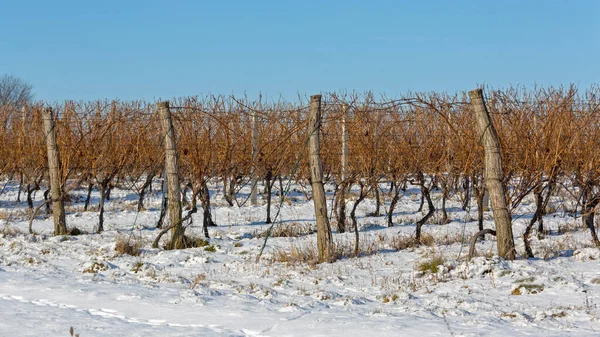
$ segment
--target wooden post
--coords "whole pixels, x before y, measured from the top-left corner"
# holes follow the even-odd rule
[[[347,179],[347,164],[349,149],[348,151],[349,136],[346,123],[346,117],[348,109],[348,105],[344,103],[342,106],[342,118],[341,122],[342,134],[342,144],[341,167],[341,180],[343,181]]]
[[[23,136],[27,134],[27,123],[29,115],[28,111],[26,106],[23,106],[22,109],[22,128]]]
[[[374,189],[376,202],[376,208],[374,212],[375,217],[380,215],[380,209],[381,201],[379,191],[378,179],[377,179],[375,170],[376,162],[375,157],[377,154],[376,152],[372,158],[371,167],[372,170],[370,174],[372,181],[372,188]],[[375,146],[374,151],[377,151],[378,131],[378,124],[380,120],[381,116],[381,110],[377,110],[375,115],[375,119],[372,138],[373,137]]]
[[[171,230],[171,239],[166,249],[181,249],[185,248],[184,235],[184,228],[181,222],[182,217],[181,194],[179,182],[177,156],[177,152],[175,140],[175,136],[168,101],[157,102],[163,131],[163,141],[165,153],[165,170],[167,182],[167,192],[169,215]]]
[[[255,111],[252,115],[251,141],[252,151],[253,177],[252,175],[250,202],[251,200],[251,205],[256,206],[257,204],[257,187],[258,179],[256,175],[257,160],[258,152],[258,128],[256,112]]]
[[[22,149],[26,147],[25,143],[25,139],[27,132],[27,120],[28,115],[26,106],[22,106],[22,126],[21,133],[19,136],[19,145]],[[21,158],[20,167],[20,180],[16,203],[19,204],[21,200],[21,193],[24,187],[24,167],[23,158]]]
[[[45,137],[47,150],[49,173],[51,197],[53,210],[54,228],[54,235],[64,235],[68,234],[67,230],[63,196],[60,180],[60,175],[61,163],[59,149],[58,151],[53,108],[45,108],[43,111],[43,117]]]
[[[348,171],[347,167],[349,150],[348,151],[349,135],[346,121],[348,110],[348,105],[344,103],[342,106],[342,117],[341,121],[342,141],[341,168],[340,177],[341,175],[341,180],[338,193],[337,205],[340,209],[334,209],[338,222],[337,227],[339,233],[344,233],[346,230],[345,226],[346,224],[346,191],[350,185],[346,181],[348,178]]]
[[[323,175],[320,154],[321,107],[321,95],[313,95],[310,100],[309,117],[309,154],[313,200],[314,204],[317,228],[317,236],[318,262],[333,262],[334,258],[333,253],[333,244],[331,230],[327,215],[326,197],[323,184]]]
[[[504,187],[502,184],[503,174],[500,145],[495,128],[491,120],[484,99],[482,89],[477,89],[469,92],[471,102],[476,118],[480,144],[484,146],[485,154],[485,178],[486,186],[490,196],[491,203],[497,235],[497,245],[498,255],[503,258],[510,260],[515,258],[515,249],[512,229],[511,218],[506,201]]]

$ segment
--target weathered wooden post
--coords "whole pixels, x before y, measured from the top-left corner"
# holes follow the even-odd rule
[[[484,99],[482,89],[477,89],[469,92],[470,99],[475,114],[479,136],[480,144],[484,146],[485,154],[485,180],[488,193],[489,192],[496,230],[498,256],[511,260],[515,258],[515,249],[512,229],[511,218],[506,201],[504,187],[502,184],[503,174],[500,145],[496,130],[491,120]]]
[[[374,216],[379,216],[380,214],[381,201],[379,191],[378,180],[375,174],[375,168],[376,164],[375,161],[375,157],[372,157],[371,166],[371,170],[370,177],[372,181],[372,187],[375,193],[376,208],[374,212]],[[375,148],[377,145],[376,143],[378,138],[378,125],[380,121],[381,115],[381,110],[377,110],[375,114],[375,120],[373,130],[373,137],[375,144]],[[374,149],[377,151],[377,148]]]
[[[27,107],[23,105],[22,110],[22,117],[21,134],[19,137],[19,146],[22,148],[26,147],[25,142],[25,137],[27,133],[27,126],[28,114]],[[21,201],[20,197],[24,186],[24,173],[23,171],[24,167],[23,163],[21,163],[20,174],[20,180],[16,203],[17,202],[18,205]]]
[[[342,141],[341,168],[341,184],[338,199],[339,197],[338,204],[339,210],[333,210],[338,212],[337,218],[338,220],[338,230],[341,234],[345,232],[346,213],[346,194],[348,174],[347,169],[349,149],[348,150],[349,136],[346,120],[347,118],[348,109],[348,105],[344,103],[342,106],[342,117],[341,121]]]
[[[349,135],[346,123],[346,119],[348,110],[348,105],[344,103],[342,106],[342,118],[341,122],[342,136],[342,143],[341,166],[341,177],[342,181],[347,180],[347,163],[349,151],[348,148],[349,139]]]
[[[252,151],[252,155],[253,173],[251,185],[251,193],[250,197],[251,205],[256,206],[257,204],[257,188],[258,178],[255,172],[257,167],[258,145],[258,123],[257,119],[256,112],[253,112],[252,117],[251,140]]]
[[[61,163],[59,150],[57,144],[56,130],[55,129],[54,113],[52,108],[45,108],[43,111],[43,117],[45,137],[47,150],[50,185],[51,197],[53,210],[54,230],[54,235],[64,235],[68,234],[67,230],[63,196],[60,180],[60,175]]]
[[[311,176],[311,181],[316,220],[317,228],[317,236],[318,262],[331,262],[334,260],[333,251],[333,244],[331,230],[327,215],[326,197],[323,182],[323,178],[322,165],[320,155],[321,106],[321,95],[313,95],[310,100],[309,115],[309,156]]]
[[[165,153],[165,170],[167,182],[167,192],[169,215],[171,230],[171,239],[167,248],[170,249],[181,249],[185,248],[184,233],[185,230],[181,222],[182,218],[181,194],[178,173],[177,152],[174,132],[168,100],[167,101],[157,103],[163,131],[163,141]]]

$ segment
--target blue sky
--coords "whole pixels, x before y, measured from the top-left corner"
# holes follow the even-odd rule
[[[46,100],[114,98],[127,100],[215,93],[256,95],[260,92],[271,97],[283,96],[288,99],[320,92],[343,90],[370,90],[393,97],[405,91],[458,91],[471,89],[478,84],[486,84],[494,87],[575,84],[584,87],[600,81],[600,1],[519,0],[471,1],[224,1],[50,1],[0,0],[0,74],[9,73],[28,81],[34,86],[36,98]]]

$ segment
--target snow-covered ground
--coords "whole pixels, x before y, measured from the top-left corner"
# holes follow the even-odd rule
[[[147,211],[135,213],[136,194],[117,189],[108,203],[104,234],[52,237],[52,218],[40,217],[32,224],[36,235],[27,234],[26,204],[15,205],[16,187],[10,185],[0,197],[0,312],[0,336],[69,336],[69,327],[82,337],[97,336],[593,336],[600,335],[600,250],[592,247],[589,233],[580,228],[581,219],[569,215],[558,206],[556,212],[543,218],[550,235],[532,240],[537,259],[519,259],[510,262],[495,258],[495,242],[492,237],[476,245],[479,255],[467,263],[468,239],[476,230],[476,208],[468,214],[460,209],[457,200],[449,201],[448,208],[452,222],[444,226],[432,224],[424,226],[424,233],[432,236],[433,245],[397,250],[415,230],[414,222],[423,215],[417,212],[420,192],[416,188],[408,189],[394,212],[395,227],[385,227],[385,217],[366,216],[374,209],[374,200],[366,200],[358,209],[362,257],[351,257],[355,234],[334,234],[336,243],[348,255],[335,263],[315,265],[309,262],[278,262],[286,252],[310,252],[316,241],[316,234],[270,238],[261,260],[255,261],[263,243],[265,206],[228,207],[217,192],[213,202],[213,216],[219,227],[210,228],[209,246],[173,251],[150,248],[158,232],[154,227],[159,214],[160,194],[151,194],[146,201]],[[311,227],[314,220],[312,201],[306,201],[301,192],[283,203],[278,229]],[[91,233],[97,222],[98,212],[82,212],[82,201],[68,206],[67,224]],[[514,229],[518,252],[524,252],[521,236],[534,208],[527,199],[515,214]],[[121,255],[114,250],[117,238],[142,243],[140,256]],[[197,213],[187,234],[201,237],[201,212]],[[486,227],[493,227],[490,214],[486,213]],[[97,205],[98,194],[92,202]]]

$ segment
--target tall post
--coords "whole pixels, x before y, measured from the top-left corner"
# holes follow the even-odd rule
[[[377,155],[378,147],[377,149],[378,135],[378,125],[380,121],[381,115],[381,110],[377,110],[375,114],[375,119],[373,131],[373,137],[374,151],[376,152],[372,158],[371,163],[371,170],[370,174],[372,181],[372,187],[375,192],[376,204],[376,208],[374,212],[375,217],[380,215],[380,209],[381,201],[379,191],[378,180],[376,176],[376,161],[375,159]]]
[[[60,154],[58,149],[54,117],[54,113],[52,108],[45,108],[43,111],[43,117],[45,137],[47,150],[50,185],[51,197],[53,210],[54,230],[54,235],[66,235],[67,233],[66,221],[63,196],[60,180],[60,173],[61,165]]]
[[[258,123],[257,119],[256,112],[253,112],[252,117],[251,139],[252,155],[253,173],[251,185],[251,193],[250,197],[251,205],[256,206],[257,204],[257,188],[258,178],[255,173],[257,164],[258,148]]]
[[[491,120],[484,99],[483,92],[480,88],[469,92],[472,106],[475,114],[480,142],[484,147],[485,155],[485,180],[487,189],[489,193],[494,220],[496,227],[497,245],[498,255],[503,258],[510,260],[515,258],[515,249],[512,229],[511,218],[508,208],[505,196],[504,186],[502,185],[503,175],[500,146],[496,130]]]
[[[342,136],[342,144],[341,167],[341,180],[343,181],[347,179],[347,163],[349,150],[348,149],[349,136],[346,123],[346,117],[348,109],[348,105],[344,103],[342,106],[342,118],[341,122]]]
[[[339,188],[337,204],[339,209],[335,209],[337,220],[337,226],[339,233],[344,233],[346,229],[345,227],[346,217],[346,190],[349,185],[346,181],[348,178],[348,171],[347,167],[349,150],[348,151],[349,135],[346,121],[348,109],[348,105],[344,103],[342,106],[342,117],[341,121],[342,141],[341,168],[340,177],[341,175],[341,182]]]
[[[181,249],[185,248],[184,233],[184,228],[181,222],[182,216],[181,195],[178,172],[177,153],[174,130],[168,101],[157,103],[163,131],[163,141],[165,153],[165,170],[167,182],[167,192],[170,225],[173,226],[171,230],[171,239],[167,248],[170,249]]]
[[[333,244],[331,230],[327,215],[326,198],[323,183],[323,174],[320,153],[321,110],[321,95],[314,95],[310,97],[309,118],[309,156],[311,176],[311,181],[316,220],[317,228],[317,236],[318,262],[331,262],[334,260],[333,251]]]
[[[22,126],[21,133],[19,136],[19,145],[22,149],[26,147],[25,142],[25,137],[27,133],[27,120],[28,115],[26,106],[22,106]],[[16,199],[17,204],[21,202],[20,197],[21,197],[21,193],[24,187],[24,167],[23,158],[21,158],[21,162],[19,163],[20,167],[20,179],[18,192],[17,197],[17,201]]]
[[[26,106],[23,106],[21,111],[22,113],[21,118],[22,116],[22,126],[21,124],[23,136],[26,135],[27,128],[28,114],[29,116],[28,111]]]

